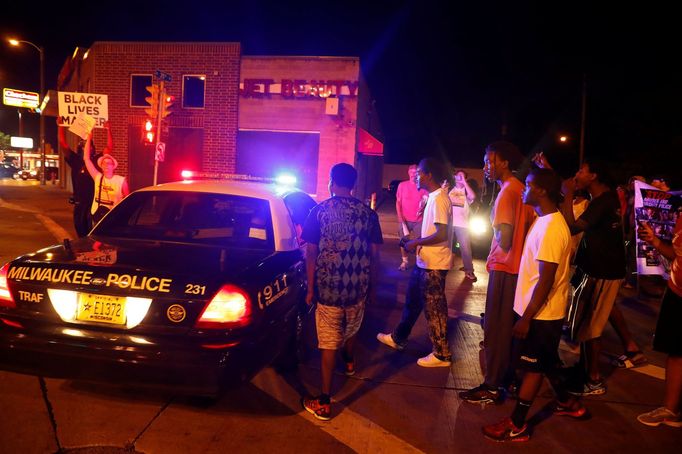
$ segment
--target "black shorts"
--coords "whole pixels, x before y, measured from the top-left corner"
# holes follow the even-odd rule
[[[682,320],[682,298],[675,293],[670,288],[666,288],[662,302],[655,333],[653,345],[654,350],[674,356],[682,356],[682,330],[680,330],[680,323]]]
[[[564,320],[535,320],[534,318],[531,322],[529,331],[527,337],[519,341],[518,350],[519,354],[518,363],[518,368],[529,372],[546,373],[553,371],[560,365],[560,359],[558,353],[558,349],[562,331]]]

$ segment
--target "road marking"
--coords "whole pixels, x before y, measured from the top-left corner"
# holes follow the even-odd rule
[[[339,402],[333,401],[333,417],[331,421],[319,421],[302,408],[299,399],[299,393],[269,367],[253,378],[252,383],[261,390],[286,406],[293,412],[310,421],[323,431],[350,448],[359,453],[423,453],[423,452],[365,417],[353,411]]]
[[[39,213],[35,213],[34,215],[59,242],[65,239],[73,240],[70,234],[53,220],[49,217]]]
[[[69,233],[49,217],[42,214],[36,209],[28,207],[24,207],[8,202],[7,202],[0,198],[0,207],[16,211],[24,212],[33,214],[58,241],[62,241],[64,239],[73,239]]]
[[[645,365],[634,368],[628,369],[631,371],[640,373],[655,378],[662,380],[665,380],[665,368],[657,366],[650,364]]]

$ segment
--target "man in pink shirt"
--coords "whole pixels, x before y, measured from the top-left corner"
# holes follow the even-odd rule
[[[396,209],[399,225],[399,230],[398,234],[400,238],[409,237],[413,239],[421,237],[421,231],[422,215],[420,210],[423,206],[423,199],[428,196],[428,192],[423,189],[419,189],[417,185],[417,166],[413,164],[409,166],[408,170],[409,180],[401,182],[398,186],[396,196]],[[399,271],[406,271],[408,264],[408,258],[407,251],[401,247],[402,262],[399,267]]]

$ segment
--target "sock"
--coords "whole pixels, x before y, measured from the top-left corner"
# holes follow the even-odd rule
[[[328,394],[320,394],[319,396],[319,400],[320,404],[325,405],[331,404],[330,403],[330,395]]]
[[[532,404],[532,401],[526,401],[518,399],[515,407],[513,412],[511,416],[512,421],[517,428],[521,428],[524,424],[526,419],[527,414]]]

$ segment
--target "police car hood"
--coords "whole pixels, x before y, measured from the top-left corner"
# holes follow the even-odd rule
[[[13,265],[18,266],[25,264],[35,266],[66,267],[73,270],[90,270],[101,271],[105,268],[110,271],[132,273],[152,274],[161,276],[172,275],[196,276],[203,281],[218,277],[224,278],[237,277],[272,253],[271,251],[246,249],[229,249],[213,246],[179,243],[91,237],[87,237],[64,244],[43,249],[37,252],[20,257]]]

